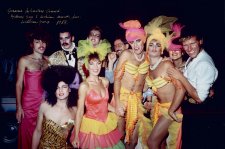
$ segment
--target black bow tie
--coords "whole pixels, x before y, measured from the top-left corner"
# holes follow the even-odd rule
[[[76,52],[74,51],[66,51],[64,50],[65,55],[69,55],[69,59],[67,60],[71,60],[71,56],[72,54],[75,59],[76,57]]]

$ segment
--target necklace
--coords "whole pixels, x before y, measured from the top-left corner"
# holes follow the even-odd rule
[[[164,58],[161,57],[154,65],[150,65],[150,70],[155,70],[162,60]]]
[[[142,53],[142,57],[140,58],[138,58],[136,54],[133,52],[135,59],[140,62],[144,59],[144,53]]]

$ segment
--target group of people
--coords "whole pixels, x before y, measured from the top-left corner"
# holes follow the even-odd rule
[[[184,138],[184,133],[189,134],[195,132],[182,130],[186,121],[192,121],[190,128],[196,127],[192,115],[185,113],[185,106],[196,108],[213,95],[209,95],[211,87],[217,78],[218,72],[212,59],[202,47],[203,40],[194,29],[189,30],[189,26],[180,25],[175,17],[158,16],[143,27],[138,20],[130,20],[119,24],[121,28],[125,29],[125,39],[121,37],[115,38],[113,45],[114,52],[111,48],[111,44],[106,39],[102,39],[102,30],[96,26],[90,29],[87,39],[78,41],[78,47],[74,41],[75,37],[70,30],[62,29],[59,33],[59,40],[62,48],[49,56],[44,55],[48,42],[46,32],[42,30],[35,31],[30,36],[30,46],[32,54],[21,57],[18,64],[16,87],[17,109],[16,115],[19,125],[18,148],[28,149],[45,148],[102,148],[153,149],[170,148],[174,149],[183,148],[201,148],[197,138]],[[184,54],[190,57],[185,62]],[[165,51],[169,53],[169,57],[164,56]]]

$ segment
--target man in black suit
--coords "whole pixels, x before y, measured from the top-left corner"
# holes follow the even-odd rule
[[[65,65],[74,67],[76,70],[76,74],[73,83],[69,86],[72,88],[78,89],[79,88],[80,78],[79,74],[77,70],[77,51],[76,46],[74,42],[74,38],[75,38],[70,29],[66,27],[62,27],[59,32],[59,38],[60,44],[62,49],[55,52],[50,56],[49,55],[49,59],[50,65]]]

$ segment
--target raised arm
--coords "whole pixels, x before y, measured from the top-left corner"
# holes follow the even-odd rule
[[[180,122],[183,120],[181,119],[179,119],[176,114],[176,112],[179,108],[181,104],[181,103],[184,99],[184,96],[186,91],[182,84],[179,80],[176,79],[171,76],[172,82],[174,85],[175,89],[175,93],[173,99],[173,100],[170,107],[168,111],[168,113],[175,121]],[[167,67],[166,70],[174,68],[175,67],[171,64],[173,63],[167,63]]]
[[[182,101],[184,100],[184,96],[186,91],[185,89],[180,81],[173,78],[172,77],[172,81],[175,87],[175,94],[172,102],[170,107],[168,111],[169,111],[169,115],[175,120],[178,122],[181,122],[181,119],[180,119],[176,116],[176,112],[180,106]]]
[[[180,81],[181,81],[182,84],[188,93],[197,103],[201,103],[202,102],[198,95],[197,91],[196,90],[190,83],[186,78],[178,69],[174,68],[169,68],[167,72],[168,72],[168,75]]]
[[[116,54],[115,52],[112,52],[108,54],[108,66],[105,70],[105,76],[109,81],[111,83],[115,82],[114,81],[113,70],[114,72],[113,67],[116,60],[117,59]]]
[[[23,83],[23,79],[26,66],[26,60],[23,56],[22,59],[21,57],[18,63],[17,70],[16,86],[16,117],[19,124],[24,116],[24,112],[23,111],[21,101],[22,103],[22,99]]]

